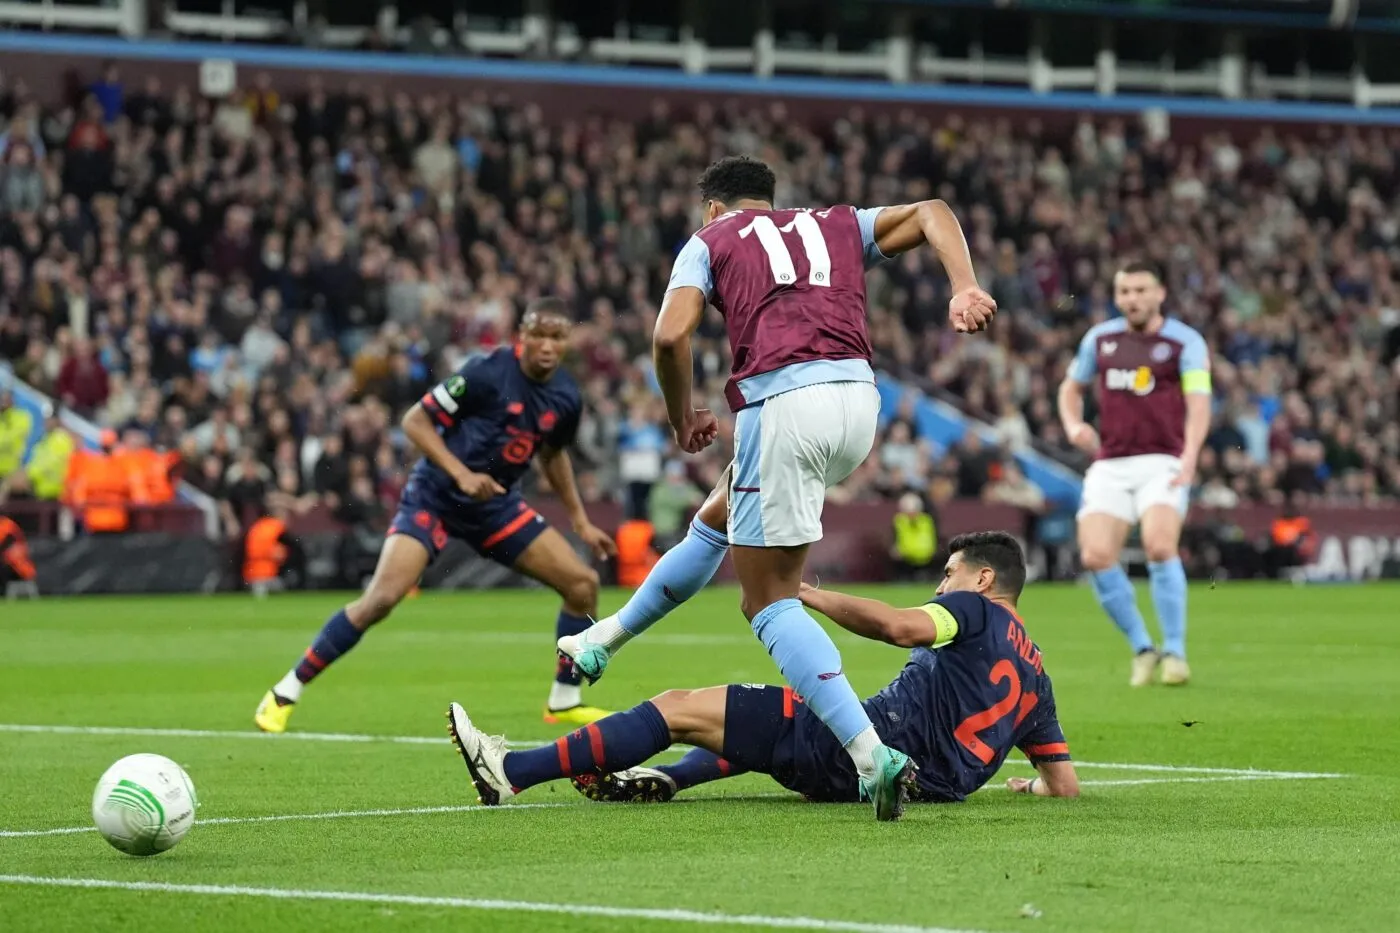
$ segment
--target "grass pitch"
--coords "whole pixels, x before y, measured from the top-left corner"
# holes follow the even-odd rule
[[[1033,587],[1021,607],[1056,684],[1060,715],[1086,787],[1079,801],[1030,800],[991,786],[960,806],[914,805],[900,825],[876,825],[867,806],[807,805],[757,775],[696,789],[664,807],[591,805],[565,784],[531,790],[513,807],[481,809],[442,728],[446,702],[460,699],[483,727],[529,742],[557,736],[539,717],[552,669],[553,597],[536,591],[428,594],[407,604],[308,690],[286,737],[261,737],[251,727],[252,708],[343,598],[339,595],[63,600],[0,605],[0,930],[525,930],[596,931],[773,928],[863,931],[1367,930],[1393,928],[1400,851],[1400,588],[1386,585],[1302,588],[1230,584],[1191,591],[1192,686],[1129,691],[1125,647],[1084,588]],[[587,699],[618,710],[667,688],[776,680],[776,671],[739,616],[734,591],[708,590],[627,650]],[[90,796],[98,776],[115,758],[143,750],[171,756],[189,771],[200,794],[199,821],[178,849],[152,859],[125,858],[88,830]],[[903,652],[839,634],[846,670],[862,694],[883,686],[903,664]],[[923,599],[921,590],[867,591],[904,604]],[[605,594],[604,610],[620,605],[621,593]]]

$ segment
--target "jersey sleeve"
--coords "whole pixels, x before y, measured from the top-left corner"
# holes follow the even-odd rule
[[[1202,393],[1209,394],[1212,390],[1209,349],[1202,335],[1194,330],[1190,330],[1184,337],[1180,360],[1181,385],[1183,393],[1188,394]]]
[[[860,233],[866,268],[870,268],[893,257],[886,256],[880,249],[876,241],[875,228],[876,220],[885,207],[859,208],[855,210],[856,218]]]
[[[575,398],[575,403],[566,414],[562,416],[552,430],[545,436],[545,443],[555,450],[562,450],[570,446],[574,441],[580,424],[582,409],[582,399]]]
[[[1092,382],[1097,373],[1097,334],[1095,330],[1091,329],[1080,342],[1078,349],[1068,371],[1068,377],[1078,383],[1085,384]]]
[[[468,417],[482,410],[483,404],[493,385],[489,372],[489,357],[481,356],[469,360],[455,373],[431,389],[420,401],[425,411],[441,428],[452,428]]]
[[[1071,760],[1068,745],[1052,704],[1037,722],[1036,726],[1018,741],[1017,745],[1033,765],[1054,762]]]
[[[986,625],[985,601],[975,593],[956,592],[937,597],[920,608],[932,619],[936,628],[936,637],[929,647],[938,648],[978,636],[982,633]]]
[[[687,286],[699,289],[708,302],[713,289],[713,278],[710,260],[710,250],[705,241],[698,236],[692,236],[676,257],[666,291]]]

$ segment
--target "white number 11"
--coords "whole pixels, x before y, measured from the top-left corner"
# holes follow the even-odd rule
[[[754,233],[767,256],[774,281],[780,285],[793,284],[797,276],[791,254],[780,234],[796,229],[809,263],[808,284],[830,288],[831,259],[819,225],[809,212],[803,211],[796,214],[791,222],[780,228],[766,215],[756,216],[750,224],[739,231],[741,239]]]

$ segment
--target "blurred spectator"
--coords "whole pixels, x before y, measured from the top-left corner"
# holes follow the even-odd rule
[[[1043,491],[1026,477],[1019,464],[1013,459],[1009,459],[1001,464],[1000,477],[986,485],[982,494],[982,500],[990,504],[1000,504],[1014,506],[1032,514],[1040,514],[1046,510],[1046,501]]]
[[[678,460],[672,460],[665,465],[663,481],[653,486],[650,491],[646,512],[653,529],[655,547],[664,553],[686,536],[689,516],[704,502],[705,496],[687,476],[684,463]]]
[[[978,430],[968,429],[953,451],[957,461],[957,495],[963,498],[980,498],[985,487],[991,478],[993,467],[998,461],[996,452],[987,448],[984,444]]]
[[[63,494],[69,470],[70,460],[76,447],[76,442],[70,433],[62,427],[58,412],[50,408],[46,413],[43,435],[30,451],[28,459],[22,468],[0,473],[0,506],[10,497],[30,497],[45,501],[58,501]],[[4,420],[4,412],[0,410],[0,425]]]
[[[12,392],[7,387],[0,387],[0,482],[17,472],[21,465],[33,425],[33,420],[29,412],[15,406]]]
[[[1308,563],[1316,551],[1317,539],[1309,519],[1301,513],[1295,500],[1290,500],[1281,510],[1270,529],[1270,541],[1264,557],[1264,568],[1267,576],[1276,579],[1284,576],[1292,569]]]
[[[148,502],[145,477],[139,467],[118,448],[118,438],[113,430],[102,431],[100,450],[92,451],[79,449],[71,456],[64,500],[75,512],[85,531],[96,534],[119,533],[128,531],[130,520],[129,506]]]
[[[648,402],[637,402],[630,407],[627,419],[618,432],[619,474],[627,489],[626,516],[633,518],[643,518],[647,515],[649,497],[653,486],[660,477],[663,456],[668,444],[668,439],[653,411],[654,405]]]
[[[933,561],[938,549],[938,540],[935,520],[926,508],[918,494],[910,492],[902,495],[898,501],[898,510],[893,519],[894,542],[891,549],[896,578],[930,580],[934,573]]]
[[[11,147],[8,157],[0,168],[0,211],[16,214],[37,212],[43,207],[45,199],[43,178],[35,162],[33,149],[27,144],[21,143]]]

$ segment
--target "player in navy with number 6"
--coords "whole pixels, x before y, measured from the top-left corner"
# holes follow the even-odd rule
[[[566,539],[527,504],[517,486],[537,454],[546,478],[569,512],[574,531],[600,559],[616,554],[613,540],[590,522],[579,496],[567,447],[573,442],[583,406],[576,382],[559,367],[569,343],[571,320],[561,299],[545,298],[532,303],[522,319],[518,345],[475,357],[422,398],[403,418],[404,433],[424,453],[404,491],[374,575],[363,595],[333,615],[293,669],[266,694],[255,713],[255,724],[264,731],[282,733],[305,684],[353,647],[369,627],[383,620],[409,592],[452,537],[465,542],[480,555],[551,586],[564,601],[556,623],[556,638],[582,631],[596,612],[599,576],[580,559]],[[582,704],[581,681],[569,662],[556,660],[555,676],[543,718],[550,723],[587,724],[608,713]]]

